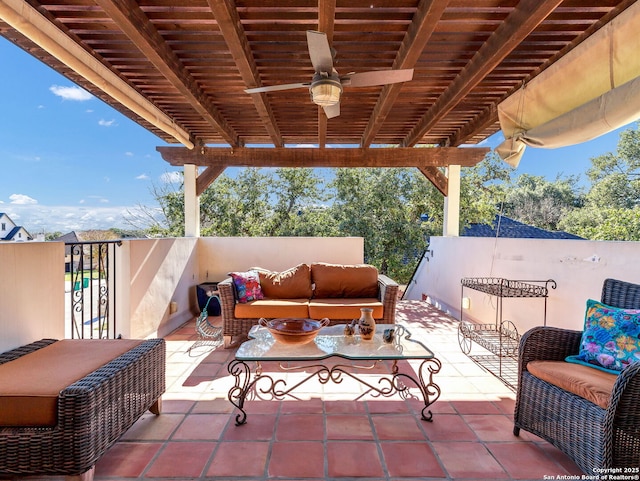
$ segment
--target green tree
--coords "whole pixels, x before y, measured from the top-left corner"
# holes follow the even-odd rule
[[[517,178],[515,186],[507,189],[504,214],[524,223],[544,229],[555,231],[559,229],[559,223],[561,219],[574,209],[582,205],[583,199],[577,186],[578,182],[578,176],[571,176],[564,178],[558,177],[552,182],[548,181],[541,176],[535,176],[528,174],[522,174]]]
[[[328,199],[324,190],[324,179],[311,168],[281,168],[276,170],[276,176],[271,187],[271,194],[273,201],[273,213],[269,221],[268,236],[327,236],[339,234],[325,204]]]
[[[268,220],[271,215],[271,208],[269,199],[270,191],[270,185],[274,182],[272,172],[257,168],[241,169],[235,179],[223,174],[205,190],[200,200],[201,210],[200,214],[202,234],[212,236],[258,236],[267,235]]]
[[[616,153],[608,153],[591,159],[592,165],[587,174],[592,184],[585,198],[584,206],[568,213],[559,223],[560,227],[565,230],[588,239],[601,240],[638,241],[640,236],[640,131],[637,125],[635,130],[627,129],[621,133]]]
[[[416,179],[412,170],[399,168],[371,169],[357,168],[337,169],[332,186],[335,190],[335,198],[332,209],[340,231],[344,235],[364,237],[365,243],[365,261],[377,266],[381,273],[385,274],[401,282],[406,282],[415,267],[415,260],[424,249],[425,243],[417,211],[410,209],[408,204]]]
[[[460,204],[460,230],[474,223],[483,223],[491,225],[496,215],[499,211],[499,206],[505,197],[506,187],[510,183],[511,169],[493,152],[486,156],[484,160],[473,167],[461,169]],[[411,201],[412,208],[429,219],[428,225],[425,229],[429,235],[442,235],[444,196],[428,182],[426,183],[417,183]]]

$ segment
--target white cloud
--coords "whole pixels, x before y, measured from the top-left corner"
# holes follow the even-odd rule
[[[114,119],[108,121],[103,119],[101,119],[98,121],[98,125],[106,127],[110,127],[116,124]]]
[[[79,204],[84,204],[86,202],[85,199],[81,199],[79,202]]]
[[[13,194],[9,196],[9,198],[11,200],[11,204],[22,205],[31,205],[36,204],[39,202],[37,200],[23,194]]]
[[[135,155],[131,152],[125,152],[125,156],[132,157]]]
[[[92,113],[95,111],[92,109],[88,109],[84,112],[88,113]]]
[[[149,179],[148,175],[144,174],[141,174],[134,178],[136,178],[136,180],[145,180]]]
[[[92,99],[93,97],[90,93],[85,90],[81,88],[76,86],[66,87],[56,85],[52,85],[49,90],[55,95],[60,97],[65,100],[82,101],[86,101]]]
[[[109,203],[109,200],[105,198],[102,198],[98,201],[101,203]]]
[[[178,171],[173,171],[175,172],[167,172],[163,173],[160,177],[160,180],[164,183],[180,183],[183,181],[183,177],[182,173]]]
[[[126,219],[132,219],[139,210],[137,206],[112,206],[108,205],[86,206],[54,206],[19,204],[12,204],[4,209],[11,219],[21,225],[29,232],[40,232],[44,231],[51,232],[59,231],[64,233],[74,230],[80,231],[96,229],[109,229],[113,227],[128,229],[133,228]]]

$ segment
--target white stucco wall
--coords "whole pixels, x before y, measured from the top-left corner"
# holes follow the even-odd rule
[[[8,350],[44,338],[53,338],[60,339],[64,337],[64,243],[39,242],[13,243],[0,243],[0,353]]]
[[[174,238],[170,239],[154,239],[123,241],[122,264],[118,270],[120,287],[118,301],[120,313],[118,330],[125,338],[143,338],[153,336],[164,336],[187,321],[192,318],[191,303],[191,296],[197,282],[198,263],[197,238]],[[170,302],[177,303],[177,312],[170,313]]]
[[[199,250],[200,276],[200,282],[213,281],[220,281],[227,277],[227,272],[245,270],[251,267],[262,267],[266,269],[277,271],[285,270],[300,263],[308,263],[319,262],[353,264],[364,263],[364,239],[359,237],[320,238],[312,237],[210,237],[200,239]]]
[[[117,248],[116,263],[116,333],[126,338],[141,338],[164,336],[197,315],[196,286],[202,282],[222,280],[230,270],[244,270],[255,265],[274,270],[283,270],[302,262],[363,263],[363,238],[283,238],[191,238],[126,240]],[[69,335],[65,331],[65,302],[69,301],[65,289],[64,266],[64,243],[58,242],[29,243],[0,243],[0,350],[4,351],[45,337],[61,339]],[[177,312],[170,313],[170,304],[176,302]]]
[[[588,298],[600,299],[603,280],[610,277],[640,284],[640,242],[609,242],[577,240],[505,239],[461,237],[431,237],[429,252],[418,269],[415,281],[409,285],[405,294],[405,299],[420,299],[427,296],[429,301],[460,319],[461,277],[500,277],[509,279],[532,280],[555,279],[558,289],[550,290],[547,308],[547,325],[581,330],[584,319],[585,303]],[[540,299],[503,299],[503,318],[514,322],[520,333],[543,322],[544,301]],[[464,309],[464,319],[491,323],[495,321],[496,298],[465,287],[464,296],[470,298],[470,309]]]

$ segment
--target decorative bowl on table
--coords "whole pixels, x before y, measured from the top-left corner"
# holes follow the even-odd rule
[[[267,329],[271,334],[275,340],[284,344],[295,345],[299,345],[306,344],[314,340],[321,328],[329,325],[329,319],[316,320],[303,318],[280,318],[268,320],[261,318],[259,324]]]

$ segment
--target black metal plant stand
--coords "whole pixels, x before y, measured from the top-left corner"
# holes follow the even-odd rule
[[[544,313],[543,322],[546,326],[547,301],[549,288],[555,289],[557,285],[554,280],[512,280],[501,278],[479,277],[477,278],[462,278],[460,320],[458,332],[458,340],[462,352],[486,370],[502,380],[506,385],[515,390],[517,386],[517,367],[520,336],[515,325],[510,320],[503,320],[503,307],[502,302],[504,298],[544,298]],[[464,310],[462,304],[465,287],[497,297],[495,324],[479,324],[463,320]],[[473,342],[485,349],[488,354],[478,354],[470,355]]]

